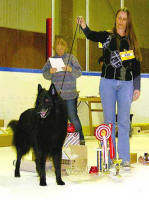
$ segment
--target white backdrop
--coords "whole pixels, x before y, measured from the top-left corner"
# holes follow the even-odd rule
[[[48,90],[50,82],[43,78],[42,74],[38,73],[33,73],[11,72],[6,72],[0,71],[0,119],[5,119],[5,127],[9,121],[9,120],[14,119],[18,119],[20,113],[29,108],[33,107],[35,100],[37,92],[37,87],[38,83],[39,83]],[[137,101],[132,103],[131,113],[135,114],[133,118],[133,123],[149,123],[149,91],[148,93],[149,78],[142,78],[141,83],[141,98]],[[77,81],[77,88],[80,96],[95,96],[99,95],[99,86],[100,76],[85,76],[80,77]],[[88,108],[85,103],[81,103],[78,109],[79,116],[83,126],[88,126]],[[103,122],[103,117],[102,113],[93,113],[93,125],[97,125]],[[100,106],[95,104],[95,108],[96,107]]]

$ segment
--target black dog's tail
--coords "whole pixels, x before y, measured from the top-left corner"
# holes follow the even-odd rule
[[[13,144],[14,146],[16,142],[15,141],[15,137],[18,123],[18,120],[12,120],[8,123],[7,127],[10,127],[12,129],[13,133]]]
[[[17,124],[18,124],[18,120],[12,120],[8,123],[7,127],[9,127],[14,131],[12,132],[16,132]]]

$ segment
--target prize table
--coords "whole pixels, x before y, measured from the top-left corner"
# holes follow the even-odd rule
[[[86,97],[79,97],[78,100],[78,108],[81,102],[85,102],[87,104],[89,112],[89,124],[90,132],[90,136],[93,136],[94,134],[92,122],[92,112],[103,112],[103,109],[94,109],[92,108],[92,104],[99,103],[97,104],[101,104],[101,100],[100,97],[92,96],[90,96]]]

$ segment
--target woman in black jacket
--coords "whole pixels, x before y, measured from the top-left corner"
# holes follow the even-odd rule
[[[103,54],[104,60],[103,64],[99,90],[103,108],[104,114],[104,122],[107,124],[112,123],[113,127],[112,132],[112,136],[115,148],[116,150],[115,135],[115,128],[116,106],[117,103],[118,125],[118,151],[119,159],[122,159],[122,165],[126,167],[130,167],[130,149],[129,140],[130,118],[130,111],[131,103],[139,98],[140,94],[140,67],[141,55],[140,50],[133,27],[130,13],[127,8],[122,8],[117,11],[115,18],[115,23],[112,32],[102,31],[97,32],[90,30],[82,16],[78,17],[77,21],[80,25],[86,37],[90,40],[97,42],[101,42],[103,46]]]

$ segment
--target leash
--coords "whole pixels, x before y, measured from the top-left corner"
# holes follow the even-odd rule
[[[75,32],[72,43],[71,48],[69,53],[69,57],[67,63],[66,67],[67,65],[68,66],[70,59],[73,47],[76,36],[77,31],[78,27],[78,24],[77,24]],[[60,95],[62,91],[65,79],[67,71],[67,67],[66,68],[63,79],[62,83],[59,94]],[[79,30],[80,30],[80,29],[79,28]]]
[[[67,61],[67,66],[68,66],[70,59],[70,55],[71,57],[72,50],[74,43],[77,31],[78,27],[78,24],[79,26],[79,33],[83,32],[82,31],[80,25],[77,23],[76,29],[75,32],[72,43],[71,48],[69,54],[68,63]],[[66,71],[65,71],[62,83],[59,94],[61,94],[63,88],[64,82],[66,75],[67,71],[67,67],[66,66]],[[115,12],[109,0],[107,0],[107,2],[109,5],[112,11],[112,12],[114,15],[115,17]]]

